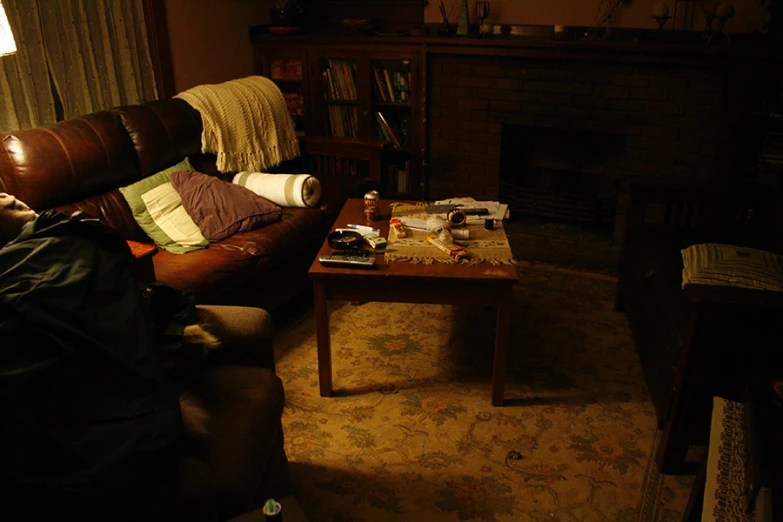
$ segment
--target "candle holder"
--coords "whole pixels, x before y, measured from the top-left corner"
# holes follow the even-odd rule
[[[658,31],[662,31],[664,27],[668,20],[670,20],[672,17],[668,15],[664,16],[653,16],[658,25]]]
[[[488,32],[485,30],[485,26],[484,22],[490,15],[490,3],[487,1],[477,1],[474,6],[475,12],[475,16],[478,21],[478,28],[480,36],[485,37],[491,35],[491,26]]]
[[[730,47],[732,44],[729,34],[725,30],[726,23],[734,17],[735,9],[733,5],[727,1],[724,1],[716,7],[713,13],[713,19],[717,21],[717,26],[707,40],[707,45],[711,44],[716,37],[725,39],[725,40]]]
[[[729,34],[725,30],[725,26],[729,19],[733,18],[733,14],[726,16],[715,16],[715,20],[717,20],[717,27],[712,31],[707,40],[708,45],[712,44],[716,38],[721,38],[725,40],[729,47],[733,46]]]

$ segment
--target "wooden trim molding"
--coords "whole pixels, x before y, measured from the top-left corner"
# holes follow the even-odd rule
[[[165,0],[143,0],[146,31],[158,96],[159,99],[168,99],[176,95],[173,72],[171,49],[168,31]]]

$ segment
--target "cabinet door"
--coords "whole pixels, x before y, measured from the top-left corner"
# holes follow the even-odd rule
[[[310,106],[307,94],[308,77],[306,52],[302,51],[291,50],[284,47],[265,47],[262,52],[258,46],[254,46],[256,73],[271,79],[280,89],[285,99],[288,110],[294,120],[298,135],[310,134],[309,116]]]
[[[417,198],[421,196],[420,183],[421,164],[420,103],[417,86],[420,76],[419,56],[415,50],[402,51],[369,51],[365,61],[370,84],[370,100],[369,113],[371,124],[370,137],[387,141],[390,145],[385,156],[383,171],[384,177],[383,182],[388,196]]]
[[[362,97],[357,84],[357,71],[360,54],[349,52],[324,53],[313,55],[310,60],[310,67],[313,72],[313,83],[312,102],[315,109],[312,115],[314,126],[318,134],[328,136],[353,138],[362,136],[359,126],[359,111]]]

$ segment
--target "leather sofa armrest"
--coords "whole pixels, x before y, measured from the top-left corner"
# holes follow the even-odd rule
[[[275,367],[273,349],[274,328],[271,317],[264,309],[239,306],[197,305],[197,313],[200,321],[207,330],[218,338],[221,344],[218,348],[209,353],[207,359],[210,364],[228,364],[268,368],[274,371]]]
[[[685,284],[683,289],[688,300],[696,304],[725,305],[752,306],[759,306],[768,307],[783,306],[783,292],[726,286],[693,284]]]

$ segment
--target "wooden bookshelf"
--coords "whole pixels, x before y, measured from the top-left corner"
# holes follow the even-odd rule
[[[426,178],[424,174],[426,82],[426,47],[418,43],[372,46],[361,43],[325,43],[313,40],[265,35],[259,38],[251,34],[255,73],[272,78],[287,97],[300,96],[289,103],[289,110],[297,123],[297,129],[306,136],[317,136],[383,140],[389,143],[381,171],[384,197],[424,198],[426,193]]]

